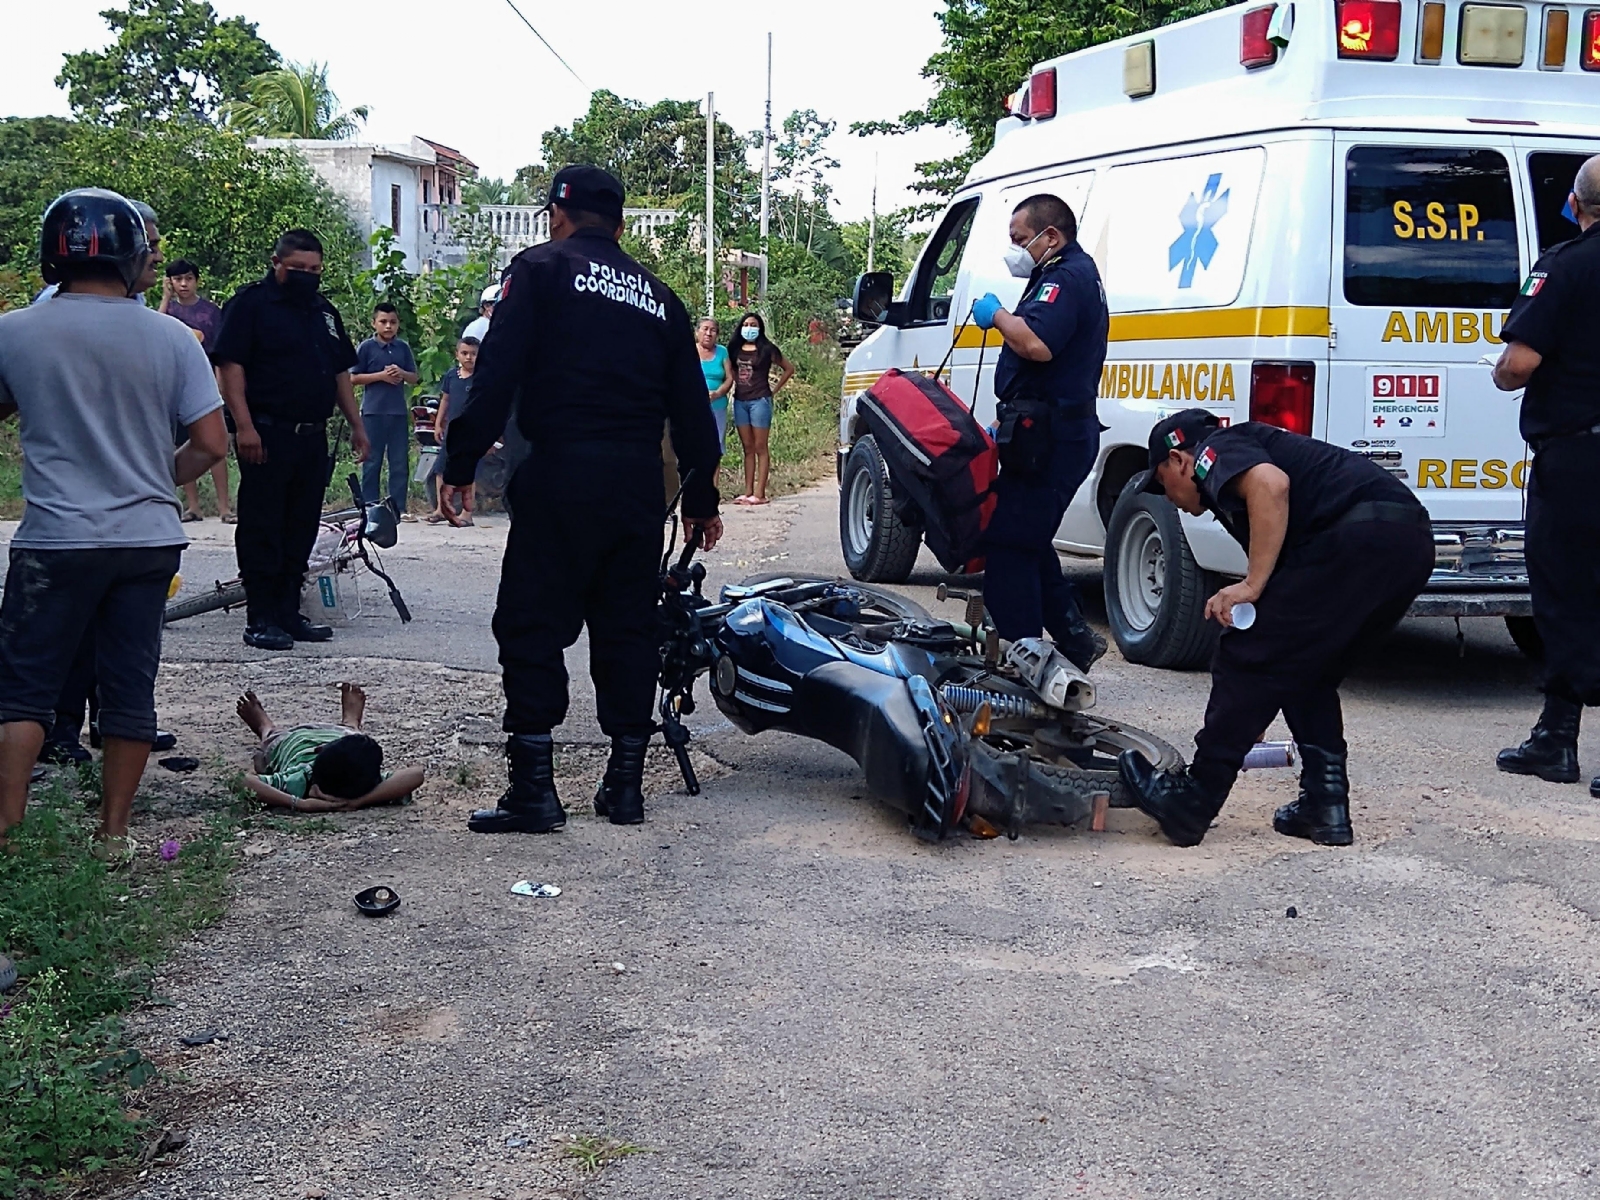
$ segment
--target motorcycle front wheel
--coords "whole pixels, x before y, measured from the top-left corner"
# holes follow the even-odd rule
[[[1135,807],[1134,798],[1123,789],[1115,760],[1124,750],[1137,750],[1160,771],[1182,766],[1184,759],[1174,747],[1149,732],[1087,712],[1043,719],[1006,719],[993,721],[989,733],[970,742],[975,780],[967,808],[1002,828],[1035,823],[1077,825],[1090,819],[1096,795],[1108,795],[1110,807]],[[1017,788],[1018,772],[1011,768],[1024,755],[1027,766],[1025,781]]]

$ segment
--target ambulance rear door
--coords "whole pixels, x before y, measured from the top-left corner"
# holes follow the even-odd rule
[[[1414,488],[1437,523],[1506,524],[1521,521],[1526,451],[1517,431],[1518,397],[1496,390],[1483,359],[1501,352],[1499,332],[1529,266],[1525,191],[1512,137],[1353,130],[1336,135],[1330,309],[1331,335],[1327,441],[1371,456]]]

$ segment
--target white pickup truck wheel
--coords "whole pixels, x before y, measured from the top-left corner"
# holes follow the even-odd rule
[[[921,546],[921,529],[903,523],[895,509],[888,469],[872,435],[861,436],[847,456],[841,480],[839,520],[841,548],[847,568],[854,579],[870,582],[902,583],[910,576]]]
[[[1108,621],[1121,653],[1131,662],[1174,669],[1194,669],[1208,663],[1220,628],[1204,619],[1204,605],[1218,585],[1214,576],[1196,565],[1175,508],[1163,497],[1137,492],[1131,480],[1114,506],[1107,529],[1104,575]]]

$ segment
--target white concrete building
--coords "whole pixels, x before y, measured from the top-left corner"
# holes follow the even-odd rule
[[[424,252],[423,207],[423,180],[434,178],[438,157],[431,144],[414,136],[409,143],[399,145],[301,139],[253,139],[250,144],[264,148],[291,148],[300,154],[323,181],[346,202],[364,239],[385,225],[395,231],[398,247],[405,253],[407,271],[420,272],[429,256]],[[370,248],[365,255],[365,265],[371,266]]]

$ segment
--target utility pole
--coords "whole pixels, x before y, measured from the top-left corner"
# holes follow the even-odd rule
[[[763,161],[759,229],[762,260],[760,266],[758,304],[764,309],[768,285],[770,190],[772,131],[772,35],[770,30],[767,36],[767,66],[763,150]]]
[[[714,209],[715,125],[714,92],[708,92],[706,103],[706,155],[705,208],[703,237],[705,246],[705,289],[706,315],[715,317],[715,242]]]
[[[872,191],[866,266],[867,273],[874,272],[875,256],[876,226],[876,197],[878,182],[878,154],[875,150],[874,163],[874,171]]]

